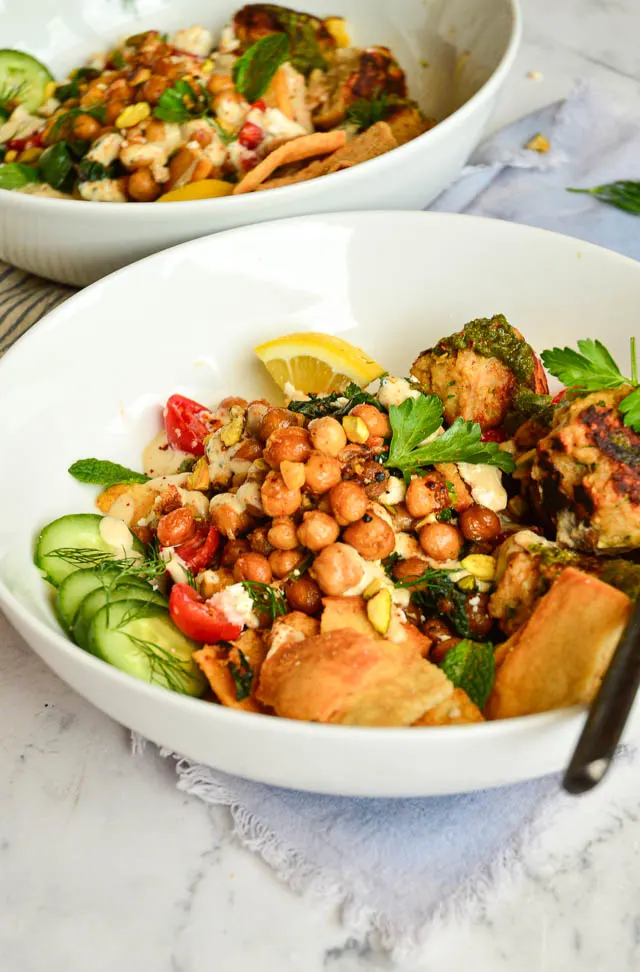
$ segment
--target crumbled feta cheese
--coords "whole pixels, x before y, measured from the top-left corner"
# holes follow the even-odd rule
[[[168,153],[165,147],[160,143],[149,142],[135,143],[130,142],[123,145],[120,152],[120,160],[127,169],[134,169],[144,166],[149,166],[154,163],[158,163],[163,166],[166,162]],[[111,137],[107,134],[106,138]]]
[[[396,534],[394,552],[398,554],[402,559],[408,559],[417,556],[423,556],[423,552],[417,540],[412,534],[404,532],[400,532]]]
[[[206,56],[212,50],[214,43],[214,36],[212,32],[199,25],[195,25],[190,27],[181,29],[175,32],[171,41],[172,45],[182,51],[202,57]]]
[[[403,479],[394,476],[390,476],[386,486],[385,492],[378,497],[380,503],[393,506],[403,502],[406,494],[406,487]]]
[[[0,145],[15,138],[26,138],[43,128],[44,122],[42,118],[32,115],[25,109],[23,105],[18,105],[4,124],[0,125]]]
[[[243,585],[242,583],[230,585],[222,591],[215,593],[207,602],[222,613],[228,621],[251,628],[259,628],[259,620],[254,611],[254,601]]]
[[[86,158],[90,160],[101,164],[107,166],[114,162],[118,155],[122,147],[124,140],[120,134],[113,132],[102,136],[95,142],[87,153]]]
[[[60,101],[54,97],[50,97],[40,106],[37,113],[42,117],[51,117],[60,106]]]
[[[249,103],[243,100],[238,100],[234,97],[222,95],[216,104],[216,114],[221,123],[236,132],[242,125],[249,110]]]
[[[300,392],[289,382],[285,382],[284,388],[283,390],[286,398],[295,401],[308,401],[309,397],[306,393]]]
[[[79,192],[82,198],[88,201],[109,202],[126,202],[127,198],[121,187],[120,182],[114,179],[104,179],[100,180],[83,182],[79,184]]]
[[[502,484],[501,472],[497,467],[484,464],[474,464],[461,462],[457,464],[461,477],[470,488],[474,502],[497,512],[506,508],[508,500],[508,496]]]
[[[229,24],[222,29],[218,46],[218,53],[227,53],[235,50],[240,46],[240,42],[235,33],[233,25]]]
[[[419,398],[421,394],[420,390],[412,387],[411,383],[406,379],[394,377],[385,377],[381,381],[379,390],[377,396],[378,400],[383,407],[388,409],[391,405],[398,406],[409,398]]]
[[[100,51],[91,55],[87,63],[87,66],[101,72],[105,70],[107,59],[107,51]]]
[[[303,126],[288,118],[278,108],[268,108],[264,110],[257,108],[252,108],[247,115],[245,121],[253,124],[262,129],[265,135],[261,148],[275,141],[289,140],[308,133]]]
[[[380,561],[368,561],[363,558],[354,549],[354,553],[359,561],[363,571],[361,580],[355,585],[345,591],[343,596],[360,596],[373,581],[378,581],[381,585],[390,591],[394,604],[403,607],[408,606],[410,601],[410,593],[408,589],[401,589],[395,588],[393,581],[389,578]]]

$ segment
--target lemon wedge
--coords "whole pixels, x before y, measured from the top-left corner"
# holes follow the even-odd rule
[[[298,392],[319,394],[343,390],[351,381],[362,388],[384,374],[384,369],[361,349],[338,337],[318,332],[302,332],[290,334],[257,346],[254,350],[280,388],[285,392],[285,385],[289,385]]]
[[[230,195],[233,191],[233,185],[222,180],[214,179],[207,179],[198,181],[170,191],[157,198],[159,202],[188,201],[222,197]]]

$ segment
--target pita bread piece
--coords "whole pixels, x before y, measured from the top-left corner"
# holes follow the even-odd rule
[[[414,725],[418,727],[471,724],[485,721],[481,711],[471,700],[465,691],[460,688],[455,688],[450,698],[429,709]]]
[[[282,165],[317,156],[333,153],[345,143],[347,134],[343,131],[334,131],[300,136],[281,145],[269,154],[234,187],[233,194],[241,194],[253,191]]]
[[[258,632],[248,629],[243,632],[230,649],[222,643],[215,645],[207,645],[193,653],[193,657],[207,678],[212,689],[221,704],[225,706],[246,711],[259,712],[264,711],[254,697],[261,667],[266,654],[266,649],[261,636]],[[230,664],[235,666],[235,671],[246,675],[242,664],[241,651],[252,672],[250,693],[245,699],[237,700],[238,690]]]

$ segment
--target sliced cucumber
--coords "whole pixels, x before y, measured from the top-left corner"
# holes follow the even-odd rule
[[[45,66],[33,56],[17,50],[3,48],[0,52],[0,91],[5,91],[22,105],[30,112],[35,112],[45,101],[45,91],[46,85],[54,80],[53,76]]]
[[[135,601],[141,604],[152,604],[167,608],[167,599],[147,585],[146,590],[134,584],[123,583],[108,592],[103,586],[92,591],[83,599],[76,613],[71,631],[71,635],[78,645],[86,650],[89,650],[89,630],[95,614],[108,603],[115,603],[122,601]]]
[[[36,566],[41,569],[52,584],[59,586],[66,577],[83,566],[94,566],[102,560],[111,557],[115,560],[123,557],[144,554],[144,548],[122,521],[116,521],[111,517],[103,517],[98,514],[73,514],[58,518],[44,528],[37,540],[34,558]],[[116,525],[118,538],[114,543],[107,542],[104,537],[103,521],[110,521],[110,525]]]
[[[200,646],[182,634],[172,621],[167,610],[159,606],[124,600],[102,608],[95,615],[89,631],[89,650],[98,657],[137,678],[183,694],[201,696],[207,682],[191,655]]]
[[[100,570],[91,568],[79,569],[67,576],[58,589],[56,597],[56,609],[59,619],[68,634],[73,626],[73,621],[83,599],[93,591],[103,587],[118,574],[117,567]],[[151,589],[148,583],[141,578],[127,576],[123,581],[129,586],[139,587],[148,591]]]

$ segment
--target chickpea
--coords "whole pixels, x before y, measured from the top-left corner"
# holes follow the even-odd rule
[[[235,582],[246,581],[250,581],[267,584],[271,582],[273,575],[269,562],[265,556],[261,554],[253,552],[249,552],[240,555],[235,562],[233,569]]]
[[[148,120],[145,131],[145,136],[148,142],[164,141],[166,137],[166,132],[165,123],[162,121],[152,117]]]
[[[202,127],[191,133],[190,138],[199,143],[204,148],[210,145],[213,140],[213,133],[208,128]]]
[[[237,539],[228,541],[225,546],[222,554],[221,563],[222,567],[233,567],[239,556],[252,552],[249,541],[245,539]]]
[[[128,179],[128,193],[131,198],[139,202],[150,202],[155,200],[161,192],[161,188],[155,181],[149,167],[141,167],[132,173]]]
[[[261,488],[261,497],[265,515],[271,517],[287,516],[293,514],[300,506],[302,498],[300,491],[288,489],[280,473],[272,471],[267,476]]]
[[[215,527],[221,534],[229,539],[233,539],[249,531],[254,523],[246,512],[240,512],[231,505],[224,503],[214,505],[210,508],[211,516]]]
[[[429,653],[429,660],[439,665],[443,662],[446,656],[450,650],[460,643],[461,639],[458,637],[451,637],[439,641],[432,646]]]
[[[228,413],[232,407],[236,406],[243,409],[247,407],[247,400],[238,396],[229,396],[221,400],[218,407],[218,411],[220,411]]]
[[[187,507],[181,507],[161,517],[158,523],[157,533],[159,542],[164,546],[173,546],[181,544],[192,538],[196,532],[196,524],[192,513]]]
[[[472,636],[482,638],[487,636],[493,627],[493,621],[488,612],[489,595],[482,593],[475,592],[468,595],[465,600],[465,613],[467,617]]]
[[[485,507],[474,504],[461,513],[459,519],[460,527],[465,538],[470,541],[486,541],[495,540],[501,532],[501,527],[499,518],[495,512]]]
[[[298,544],[297,532],[296,525],[290,517],[277,517],[273,521],[267,535],[268,541],[272,546],[279,550],[293,550]]]
[[[362,486],[354,482],[348,481],[343,481],[332,487],[329,493],[329,500],[334,515],[339,525],[343,526],[361,519],[364,515],[368,506],[368,499]]]
[[[432,642],[437,643],[452,638],[452,632],[448,625],[440,619],[435,618],[426,621],[421,628],[422,633],[427,637],[431,639]]]
[[[269,526],[263,525],[252,531],[248,536],[248,540],[252,551],[256,552],[268,557],[273,550],[273,547],[268,539]]]
[[[419,533],[420,546],[429,557],[439,561],[456,560],[462,547],[462,536],[457,528],[449,524],[436,522],[422,527]]]
[[[101,126],[99,121],[87,114],[80,114],[73,119],[72,126],[72,132],[75,138],[85,141],[93,142],[101,131]]]
[[[255,436],[259,435],[260,430],[263,419],[269,409],[268,403],[258,400],[250,403],[247,408],[246,419],[246,431],[248,435]]]
[[[106,101],[123,101],[128,102],[132,100],[134,92],[130,84],[123,78],[117,78],[108,88],[106,94]]]
[[[246,439],[241,443],[240,443],[234,453],[234,459],[243,460],[253,462],[262,456],[262,445],[255,439]]]
[[[284,408],[269,408],[263,418],[259,433],[260,438],[265,442],[270,437],[272,433],[278,429],[288,427],[300,427],[299,415]]]
[[[151,104],[155,104],[160,98],[169,85],[168,79],[158,74],[152,74],[150,78],[144,83],[141,90],[143,99]]]
[[[419,557],[411,557],[395,564],[393,571],[394,578],[398,581],[405,581],[415,579],[419,577],[424,573],[428,566],[427,562]]]
[[[347,444],[346,434],[340,422],[330,416],[314,419],[309,425],[309,430],[314,449],[325,455],[336,457]]]
[[[366,513],[362,519],[348,526],[345,530],[343,536],[344,541],[354,547],[363,558],[369,560],[378,560],[390,555],[394,551],[395,537],[393,530],[385,520],[374,514]]]
[[[387,414],[377,409],[374,405],[368,404],[359,404],[349,414],[361,418],[369,430],[370,437],[380,437],[383,439],[390,437],[391,433],[391,428],[389,419]],[[368,444],[372,444],[369,440]]]
[[[194,152],[187,148],[183,147],[177,151],[169,161],[169,169],[170,177],[167,186],[171,188],[183,178],[196,159]]]
[[[444,478],[438,473],[430,473],[412,480],[408,487],[405,499],[406,506],[410,514],[416,518],[422,518],[449,505],[449,498]]]
[[[415,527],[415,519],[409,513],[404,503],[400,503],[390,509],[394,528],[398,532],[410,532]]]
[[[305,464],[305,473],[306,485],[311,492],[317,495],[324,494],[341,481],[341,465],[335,457],[328,456],[318,452],[314,452],[308,458]]]
[[[364,569],[353,547],[343,543],[336,543],[322,549],[316,558],[311,569],[311,573],[323,593],[330,596],[340,596],[360,582],[364,574]]]
[[[180,63],[176,63],[170,56],[164,56],[159,58],[155,61],[154,68],[155,73],[171,80],[174,80],[178,78],[183,69]]]
[[[285,590],[288,603],[293,611],[299,611],[312,616],[318,614],[322,607],[322,597],[320,589],[317,583],[310,577],[306,573],[297,580],[286,583]]]
[[[113,125],[121,113],[127,106],[127,102],[123,100],[116,100],[106,104],[105,115],[105,122],[109,125]]]
[[[312,551],[318,551],[327,546],[334,543],[338,538],[340,529],[334,518],[325,513],[317,511],[304,513],[303,520],[297,531],[299,541],[303,546]]]
[[[204,158],[200,158],[196,163],[189,181],[191,183],[196,182],[213,177],[214,164],[210,159]],[[218,167],[215,174],[219,174],[220,170]]]
[[[274,576],[280,579],[287,576],[301,563],[304,558],[303,553],[299,550],[274,550],[269,557],[269,564]]]
[[[306,462],[311,452],[311,443],[309,434],[304,428],[287,426],[283,428],[277,428],[268,438],[265,445],[263,456],[266,461],[272,468],[277,469],[282,461],[299,462]]]

